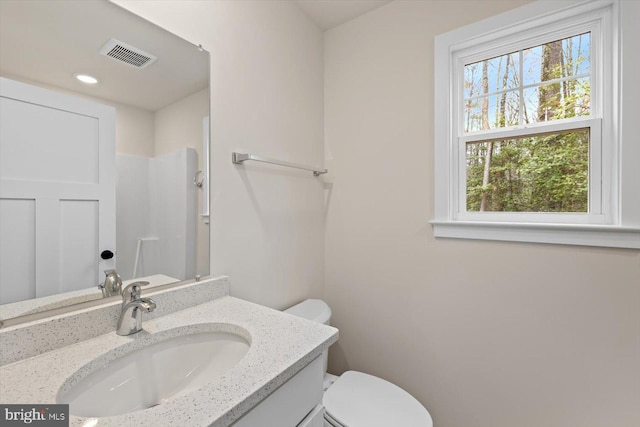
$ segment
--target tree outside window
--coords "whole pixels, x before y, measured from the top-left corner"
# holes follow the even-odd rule
[[[464,134],[487,133],[488,139],[465,142],[466,162],[466,210],[470,212],[589,212],[589,128],[576,129],[509,138],[500,138],[500,130],[591,115],[590,58],[591,34],[587,32],[570,37],[465,65],[464,74],[462,128]]]

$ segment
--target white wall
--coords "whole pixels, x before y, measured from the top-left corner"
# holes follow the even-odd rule
[[[114,2],[199,45],[212,53],[211,143],[211,273],[231,275],[233,295],[276,308],[283,308],[310,296],[321,296],[324,277],[323,196],[322,179],[314,178],[310,173],[253,164],[238,166],[231,164],[232,151],[247,152],[306,164],[321,165],[323,160],[323,35],[293,3],[285,1],[178,1],[144,2],[118,0]]]
[[[197,170],[203,170],[203,118],[209,115],[209,87],[182,99],[159,110],[154,113],[155,156],[171,153],[186,147],[196,150],[198,163]],[[197,188],[197,196],[196,246],[197,261],[196,274],[203,276],[209,275],[210,252],[209,248],[210,244],[209,237],[210,232],[209,227],[199,215],[202,210],[202,188]],[[188,183],[192,184],[192,177],[188,177]]]
[[[599,427],[604,426],[631,427],[640,425],[640,255],[637,251],[564,246],[435,239],[428,221],[433,215],[433,85],[433,36],[519,5],[523,1],[433,1],[397,1],[325,33],[325,134],[333,187],[327,195],[325,296],[334,311],[334,323],[340,330],[340,340],[330,351],[330,370],[339,373],[347,369],[365,370],[399,384],[428,406],[437,427]],[[637,121],[638,84],[631,81],[637,74],[640,9],[640,2],[625,2],[625,135],[636,135],[632,122]]]
[[[154,157],[154,116],[152,112],[138,108],[123,104],[114,103],[100,99],[99,102],[116,107],[116,153],[121,154],[135,155],[146,157]]]
[[[138,239],[152,237],[150,226],[151,213],[149,170],[152,158],[140,156],[136,156],[117,154],[116,159],[116,237],[117,269],[123,280],[133,279]],[[138,261],[145,264],[138,267],[137,272],[149,271],[156,266],[145,259]],[[141,277],[139,273],[134,277]]]
[[[191,179],[197,170],[197,154],[193,148],[182,148],[165,154],[157,156],[151,159],[149,181],[151,210],[149,218],[151,235],[158,237],[157,242],[149,246],[154,249],[157,263],[153,270],[149,270],[143,274],[158,273],[184,280],[195,277],[196,273],[196,221],[199,220],[197,212],[196,188]]]
[[[202,150],[202,119],[209,114],[209,87],[188,96],[172,104],[166,106],[154,113],[155,155],[157,156],[168,153],[187,147],[195,149],[199,156]]]
[[[138,156],[118,155],[116,161],[117,252],[118,256],[117,268],[123,280],[156,274],[161,274],[181,280],[192,278],[196,275],[196,222],[199,218],[196,211],[196,189],[191,180],[197,168],[197,154],[193,148],[180,148],[168,153],[150,158]],[[141,244],[138,255],[138,239],[144,239]]]
[[[498,427],[637,426],[640,395],[640,310],[640,258],[635,251],[560,246],[434,239],[427,221],[433,216],[433,36],[524,3],[517,1],[396,1],[325,34],[325,128],[328,162],[325,296],[334,310],[334,322],[341,330],[341,340],[332,348],[331,369],[338,373],[348,368],[365,370],[398,383],[428,405],[438,427]],[[322,41],[318,32],[291,4],[276,1],[142,2],[118,0],[132,10],[212,52],[212,272],[230,274],[233,294],[279,308],[308,296],[320,296],[323,277],[322,181],[284,170],[253,166],[235,167],[228,160],[232,151],[238,150],[314,164],[322,161]],[[638,5],[627,2],[626,63],[636,63],[633,39],[638,41]],[[627,104],[637,98],[637,87],[624,97]],[[636,75],[630,67],[624,75]]]

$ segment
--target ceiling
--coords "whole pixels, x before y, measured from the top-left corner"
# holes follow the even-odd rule
[[[209,79],[209,55],[190,43],[107,1],[14,1],[0,0],[0,75],[24,81],[52,86],[154,111],[207,87]],[[143,69],[138,69],[99,54],[100,49],[111,37],[159,57],[156,62]],[[79,82],[73,76],[77,73],[91,74],[99,79],[99,84],[90,87]]]
[[[391,2],[393,0],[295,0],[295,2],[303,11],[312,20],[323,30],[328,30]]]
[[[209,75],[209,56],[190,43],[107,1],[32,1],[0,0],[0,75],[32,83],[52,86],[149,110],[154,111],[207,87]],[[293,0],[322,30],[327,30],[389,3],[392,0]],[[111,37],[157,56],[158,60],[147,68],[136,69],[101,55],[97,52]],[[99,85],[89,86],[79,83],[73,76],[78,73],[92,74],[100,80]]]

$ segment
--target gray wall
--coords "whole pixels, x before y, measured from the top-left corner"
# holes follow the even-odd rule
[[[231,294],[245,299],[279,309],[287,307],[311,296],[322,297],[324,277],[324,257],[323,188],[321,180],[307,173],[253,163],[240,166],[231,164],[232,151],[246,152],[304,164],[323,165],[323,39],[321,31],[291,2],[275,1],[174,1],[146,2],[119,0],[114,2],[196,44],[200,44],[211,53],[211,274],[228,274],[232,279]]]
[[[212,272],[230,274],[233,294],[278,308],[307,297],[324,295],[334,310],[334,322],[340,329],[340,341],[332,348],[330,369],[337,373],[347,369],[365,370],[399,384],[428,406],[438,427],[499,427],[638,426],[640,379],[640,257],[636,251],[528,244],[435,240],[427,221],[433,216],[433,36],[524,3],[520,1],[396,1],[324,34],[324,65],[322,35],[291,3],[271,1],[139,2],[118,0],[144,17],[208,49],[213,54],[212,83]],[[316,165],[322,163],[323,125],[327,168],[324,206],[322,181],[283,171],[279,173],[237,169],[228,159],[232,150],[244,150]],[[627,2],[628,40],[639,40],[637,3]],[[638,64],[637,46],[625,44],[625,64]],[[632,124],[637,112],[629,107],[627,123]],[[323,71],[326,116],[323,120]],[[636,75],[631,66],[624,75]],[[322,221],[326,209],[326,235]]]
[[[340,330],[340,339],[330,352],[330,370],[338,374],[347,369],[368,371],[399,384],[427,405],[438,427],[499,427],[640,426],[640,256],[639,251],[528,244],[434,239],[428,220],[433,217],[433,43],[435,35],[515,7],[525,2],[488,1],[396,1],[325,33],[325,144],[333,181],[326,225],[325,297],[334,310],[334,323]],[[625,2],[626,40],[638,40],[639,2]],[[636,42],[625,43],[625,64],[637,63],[639,54]],[[639,98],[627,79],[625,100]],[[629,104],[625,114],[637,115],[637,106]],[[625,75],[635,80],[637,73],[631,67]]]

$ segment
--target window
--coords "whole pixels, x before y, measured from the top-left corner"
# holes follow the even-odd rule
[[[462,171],[465,189],[461,207],[468,212],[555,212],[588,213],[600,210],[598,206],[600,189],[592,184],[596,180],[588,175],[597,168],[589,166],[590,157],[597,163],[597,155],[589,156],[592,140],[599,139],[597,122],[591,120],[591,32],[585,32],[472,63],[459,58],[459,68],[463,75],[459,90],[463,99],[457,106],[462,109],[459,115],[460,150],[465,152],[465,167]],[[548,124],[564,124],[550,129]],[[573,28],[572,33],[580,32]]]
[[[621,222],[620,177],[619,97],[618,92],[617,0],[599,0],[557,5],[541,1],[436,37],[435,143],[436,147],[436,218],[432,222],[436,237],[471,238],[630,247],[640,247],[638,229],[627,227]]]

